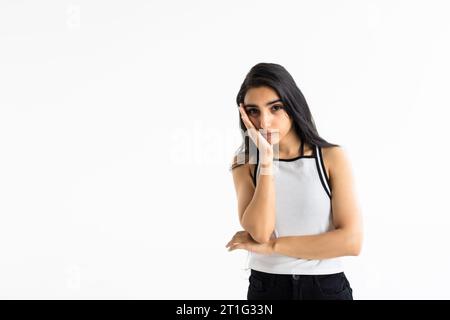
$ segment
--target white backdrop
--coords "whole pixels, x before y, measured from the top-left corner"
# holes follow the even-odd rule
[[[346,258],[346,272],[357,299],[448,299],[450,281],[448,252],[450,217],[447,195],[449,152],[444,139],[448,135],[450,28],[447,13],[450,6],[444,1],[99,1],[4,1],[0,5],[0,297],[4,299],[92,298],[151,299],[245,299],[247,287],[246,251],[227,252],[225,245],[239,227],[235,192],[228,165],[241,140],[235,98],[243,79],[252,66],[260,62],[280,63],[291,73],[307,99],[320,134],[328,141],[343,145],[350,155],[364,217],[365,237],[362,255]]]

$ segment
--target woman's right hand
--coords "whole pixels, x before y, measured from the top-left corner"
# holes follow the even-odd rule
[[[250,120],[241,102],[239,105],[239,110],[244,124],[247,129],[248,134],[254,143],[257,147],[260,153],[261,164],[267,166],[273,164],[273,154],[274,156],[273,144],[264,137],[259,130],[258,131]]]

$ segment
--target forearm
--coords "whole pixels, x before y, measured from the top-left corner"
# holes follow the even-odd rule
[[[317,235],[297,236],[289,236],[276,238],[271,240],[272,249],[273,253],[304,259],[323,259],[341,256],[351,256],[359,254],[361,243],[361,237],[347,230],[338,229]]]
[[[248,231],[254,240],[258,242],[268,242],[275,226],[275,192],[274,179],[273,175],[267,174],[260,174],[253,198],[244,212],[242,220],[242,225],[246,231]]]

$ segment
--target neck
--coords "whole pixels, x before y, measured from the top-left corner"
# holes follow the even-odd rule
[[[300,152],[301,140],[296,133],[292,130],[291,130],[288,135],[287,135],[279,142],[278,147],[279,153],[278,157],[281,158],[290,158],[298,156]]]

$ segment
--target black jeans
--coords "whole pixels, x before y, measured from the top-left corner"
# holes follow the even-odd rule
[[[247,295],[247,300],[266,300],[270,299],[275,300],[353,300],[352,291],[348,280],[343,272],[333,274],[319,275],[307,275],[277,274],[267,273],[251,269],[251,273],[249,279],[249,285]]]

